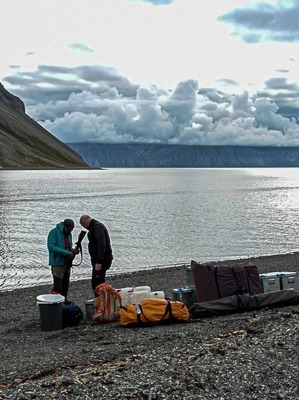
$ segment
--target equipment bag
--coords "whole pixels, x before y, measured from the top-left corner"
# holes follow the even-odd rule
[[[196,289],[197,302],[202,302],[209,301],[233,295],[248,293],[253,295],[262,293],[262,288],[260,280],[258,268],[254,265],[248,264],[236,264],[231,266],[225,265],[213,265],[201,264],[193,260],[191,262],[191,267]]]
[[[95,292],[99,295],[95,299],[94,305],[96,312],[91,317],[93,321],[102,322],[113,322],[118,320],[119,314],[118,316],[119,308],[121,305],[121,299],[120,295],[117,290],[113,288],[110,284],[106,283],[102,283],[95,288]]]
[[[155,298],[146,298],[141,301],[140,304],[129,304],[120,308],[119,315],[119,323],[123,326],[136,326],[161,324],[162,323],[181,322],[189,320],[189,313],[187,308],[184,303],[177,301],[173,301]]]
[[[65,327],[70,326],[74,326],[78,325],[83,318],[83,313],[79,306],[70,301],[67,301],[63,303],[63,326]]]

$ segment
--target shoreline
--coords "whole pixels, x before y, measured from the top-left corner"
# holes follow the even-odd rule
[[[212,260],[205,262],[195,259],[200,263],[213,265],[217,264],[230,265],[241,263],[247,264],[252,263],[256,265],[260,273],[276,272],[299,272],[299,251],[297,252],[260,256],[255,256],[243,258],[230,259],[217,261],[216,260]],[[125,277],[135,276],[138,277],[138,282],[140,282],[139,274],[147,274],[153,271],[161,272],[169,269],[175,271],[181,268],[185,271],[185,266],[190,266],[190,262],[186,263],[182,262],[173,264],[152,266],[143,269],[127,272],[117,272],[106,276],[106,281],[112,284],[112,286],[115,284],[121,283],[121,279],[129,280]],[[12,289],[2,289],[0,286],[0,293],[9,293],[15,291],[35,288],[39,288],[47,290],[51,287],[52,283],[40,283],[22,287],[22,286]],[[80,285],[82,282],[84,286],[90,280],[88,278],[73,280],[71,275],[70,286],[70,292],[72,289],[72,285]],[[180,275],[181,281],[181,285],[177,287],[185,287],[185,275]],[[153,290],[166,290],[164,289],[154,288]],[[137,284],[141,286],[148,284],[143,283]],[[49,269],[49,276],[51,280],[51,274]],[[125,285],[120,286],[114,286],[115,287],[125,287]]]
[[[77,326],[55,331],[43,332],[40,328],[40,318],[36,297],[41,294],[48,293],[51,285],[41,285],[0,293],[0,332],[1,338],[0,399],[84,399],[104,397],[114,399],[216,399],[283,399],[294,400],[299,398],[299,379],[297,372],[299,320],[299,306],[291,306],[272,309],[266,308],[257,311],[206,318],[192,319],[186,323],[137,328],[123,328],[118,323],[100,324],[83,321]],[[169,296],[171,289],[185,286],[186,278],[185,266],[175,266],[115,275],[106,280],[115,288],[148,285],[153,291],[162,290]],[[222,261],[218,264],[254,263],[261,273],[291,271],[299,271],[299,252],[291,254]],[[90,280],[70,281],[69,299],[80,306],[85,316],[84,300],[92,298]]]

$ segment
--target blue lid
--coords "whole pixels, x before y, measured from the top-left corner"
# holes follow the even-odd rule
[[[177,292],[181,293],[188,292],[195,292],[195,288],[191,287],[184,287],[186,288],[181,288],[171,289],[172,292]]]

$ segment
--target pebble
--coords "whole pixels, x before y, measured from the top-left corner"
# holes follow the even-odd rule
[[[299,305],[275,309],[264,309],[252,312],[192,320],[188,323],[139,328],[122,328],[117,323],[105,324],[94,324],[84,321],[77,327],[53,332],[42,332],[40,328],[39,313],[36,303],[36,295],[49,292],[49,287],[43,286],[0,293],[0,309],[2,309],[0,325],[1,344],[0,387],[0,399],[28,400],[33,399],[104,399],[195,400],[222,400],[283,399],[294,400],[299,398],[299,378],[297,362],[299,356],[298,335],[298,325]],[[185,279],[185,269],[180,267],[139,272],[111,278],[111,284],[115,287],[124,287],[134,284],[138,286],[149,285],[154,290],[163,290],[169,294],[171,288],[182,287]],[[261,272],[270,272],[277,264],[276,270],[293,270],[293,265],[299,265],[299,255],[257,258]],[[84,300],[91,297],[90,283],[86,281],[71,282],[70,299],[84,309]]]

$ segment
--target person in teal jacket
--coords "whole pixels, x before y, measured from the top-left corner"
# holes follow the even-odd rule
[[[49,253],[49,266],[50,264],[53,278],[53,288],[51,293],[58,293],[65,297],[65,301],[67,300],[72,262],[77,251],[73,249],[72,236],[72,231],[75,225],[73,220],[69,219],[65,219],[64,221],[57,224],[48,234],[47,245]]]

